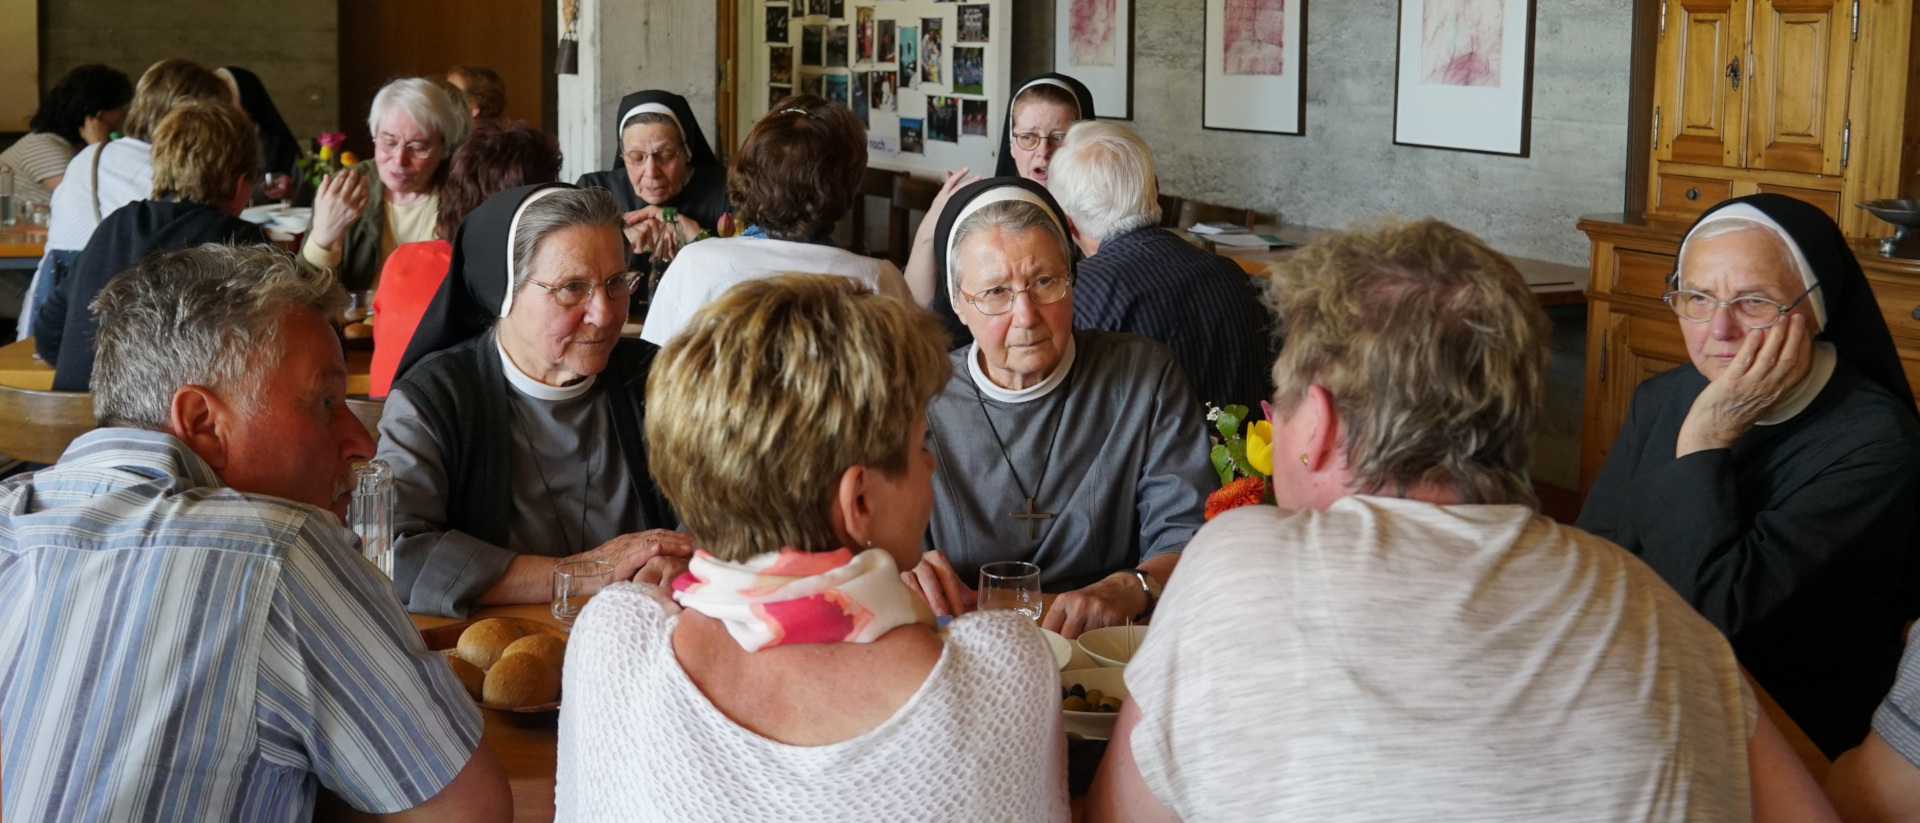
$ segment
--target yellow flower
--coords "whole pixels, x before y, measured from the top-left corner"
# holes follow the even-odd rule
[[[322,161],[333,159],[333,151],[330,146],[322,145],[319,150],[319,156]]]
[[[1272,429],[1270,421],[1262,420],[1250,425],[1246,437],[1248,462],[1257,471],[1266,476],[1272,476]]]
[[[340,156],[340,161],[343,167],[353,167],[359,162],[359,158],[351,151],[343,151]]]

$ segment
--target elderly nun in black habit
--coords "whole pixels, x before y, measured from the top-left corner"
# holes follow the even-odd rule
[[[1577,524],[1638,554],[1729,637],[1741,663],[1830,758],[1862,741],[1875,707],[1891,686],[1901,654],[1903,625],[1914,613],[1915,511],[1920,499],[1920,415],[1868,283],[1834,223],[1818,208],[1782,195],[1761,194],[1727,201],[1701,216],[1683,241],[1669,295],[1692,362],[1645,381],[1638,389],[1611,451],[1590,493]]]
[[[1027,179],[1046,187],[1050,160],[1073,123],[1096,117],[1091,91],[1081,82],[1065,74],[1045,73],[1030,78],[1017,85],[1001,135],[995,177]],[[933,226],[936,220],[928,218],[917,233],[904,276],[917,301],[939,316],[956,345],[964,345],[973,340],[972,332],[962,323],[950,298],[948,284],[936,274]],[[980,179],[964,169],[947,174],[942,188],[930,206],[929,215],[940,215],[953,192]]]
[[[726,183],[727,173],[704,136],[686,99],[679,95],[659,90],[644,90],[623,97],[614,134],[619,148],[610,170],[585,173],[578,181],[578,187],[610,190],[619,205],[635,269],[657,249],[670,253],[705,232],[713,232],[721,216],[729,211]],[[667,220],[667,209],[675,211],[671,221]]]
[[[233,88],[240,106],[252,121],[258,133],[263,180],[254,202],[271,202],[291,196],[293,189],[291,177],[300,154],[300,143],[278,111],[262,81],[250,70],[237,66],[228,66],[214,72]]]
[[[991,178],[960,188],[937,219],[938,270],[975,341],[950,353],[954,374],[927,411],[927,441],[937,459],[926,556],[912,576],[937,613],[960,613],[982,564],[1006,559],[1038,564],[1043,591],[1059,593],[1044,624],[1068,637],[1146,614],[1203,518],[1205,496],[1219,486],[1209,464],[1207,427],[1201,407],[1171,350],[1156,341],[1127,334],[1073,329],[1073,261],[1065,216],[1043,186],[1021,178]]]
[[[626,266],[619,210],[608,192],[549,183],[508,189],[487,200],[460,225],[449,271],[405,353],[381,420],[378,455],[395,473],[395,586],[411,612],[460,617],[478,605],[548,602],[552,567],[567,560],[606,559],[619,578],[661,583],[684,570],[691,544],[672,530],[677,519],[649,476],[643,432],[645,384],[656,346],[619,337],[635,278]]]

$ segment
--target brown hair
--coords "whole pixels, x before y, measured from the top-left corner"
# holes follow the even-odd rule
[[[1550,323],[1520,274],[1506,258],[1470,234],[1436,219],[1387,222],[1353,229],[1307,246],[1272,268],[1267,300],[1280,319],[1286,344],[1273,369],[1277,408],[1283,416],[1296,407],[1310,384],[1325,387],[1345,428],[1343,446],[1357,492],[1401,495],[1411,487],[1429,484],[1453,489],[1465,504],[1531,503],[1535,500],[1525,475],[1531,434],[1543,399]]]
[[[1021,106],[1031,103],[1050,103],[1062,106],[1073,112],[1075,121],[1085,119],[1076,96],[1065,88],[1050,82],[1038,82],[1031,85],[1016,95],[1010,108],[1009,125],[1014,121]]]
[[[452,241],[459,225],[469,213],[497,192],[524,185],[556,181],[563,159],[555,139],[521,120],[504,127],[492,121],[481,121],[447,164],[450,170],[439,200],[436,235],[444,240]]]
[[[908,302],[874,293],[849,277],[787,274],[739,284],[705,307],[657,354],[648,379],[646,433],[650,471],[699,545],[721,558],[735,561],[784,547],[825,552],[841,546],[828,512],[842,474],[856,464],[895,476],[906,470],[908,433],[950,375],[947,336],[936,317]]]
[[[257,131],[242,109],[227,103],[190,99],[169,112],[154,129],[152,141],[152,197],[159,198],[171,195],[187,201],[220,207],[235,196],[237,182],[243,177],[250,180],[259,173],[260,159]]]
[[[449,79],[458,76],[464,85],[464,97],[478,109],[477,119],[488,120],[500,118],[504,111],[506,96],[504,83],[499,75],[492,68],[471,64],[453,66],[447,73]]]
[[[189,100],[202,100],[231,103],[234,93],[230,87],[210,70],[192,61],[175,58],[154,63],[140,78],[122,129],[124,136],[149,141],[153,130],[169,112]]]
[[[743,227],[757,225],[769,231],[820,237],[828,234],[852,204],[867,166],[866,129],[848,107],[811,95],[797,95],[780,100],[751,130],[732,161],[727,186],[735,217]]]

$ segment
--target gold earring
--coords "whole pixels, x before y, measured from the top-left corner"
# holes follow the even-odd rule
[[[1310,466],[1310,460],[1308,455],[1304,454],[1300,455],[1300,460],[1303,466]]]

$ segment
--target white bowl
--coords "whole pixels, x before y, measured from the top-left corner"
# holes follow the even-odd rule
[[[1106,695],[1127,699],[1127,691],[1123,676],[1125,670],[1118,668],[1094,668],[1061,673],[1061,683],[1063,687],[1070,687],[1077,684],[1090,691],[1097,689]],[[1063,711],[1064,727],[1066,732],[1088,739],[1105,740],[1111,737],[1118,713]]]
[[[1072,643],[1057,633],[1050,630],[1042,629],[1056,662],[1058,669],[1065,669],[1073,656],[1074,647]]]
[[[1111,626],[1084,632],[1075,641],[1083,651],[1101,666],[1115,668],[1124,667],[1146,638],[1148,628],[1144,626]]]

